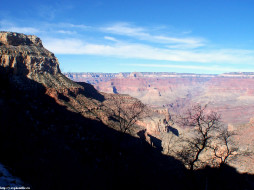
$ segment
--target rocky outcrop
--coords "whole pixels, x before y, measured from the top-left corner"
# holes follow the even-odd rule
[[[58,60],[53,53],[44,48],[40,38],[33,35],[26,35],[18,33],[8,32],[0,32],[0,66],[12,72],[13,79],[17,82],[24,88],[29,88],[29,85],[23,81],[27,78],[42,84],[48,89],[52,89],[57,90],[62,93],[68,89],[73,92],[77,91],[83,87],[73,82],[63,75],[61,73]]]
[[[15,74],[20,75],[26,75],[32,79],[35,73],[40,73],[47,72],[54,75],[60,72],[59,65],[58,61],[54,54],[44,48],[41,41],[38,37],[31,35],[26,35],[17,33],[7,32],[0,32],[0,51],[1,55],[0,60],[0,65],[4,67],[9,67],[14,69]]]
[[[0,32],[0,66],[9,72],[12,81],[16,81],[15,82],[19,88],[32,88],[31,83],[27,83],[27,79],[43,84],[47,89],[46,93],[58,101],[59,100],[58,95],[62,93],[67,95],[71,92],[75,94],[76,93],[84,89],[83,87],[72,81],[63,75],[61,73],[58,60],[53,53],[44,48],[40,38],[33,35],[26,35],[18,33],[8,32]]]

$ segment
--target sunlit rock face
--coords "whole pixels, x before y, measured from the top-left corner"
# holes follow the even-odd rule
[[[0,32],[0,51],[1,55],[0,60],[0,65],[5,67],[9,67],[14,69],[15,73],[20,75],[25,74],[32,78],[34,73],[38,73],[47,72],[51,74],[56,74],[60,72],[59,65],[58,61],[54,54],[44,48],[41,41],[38,37],[31,35],[26,35],[18,33],[8,32]]]
[[[96,89],[102,92],[107,92],[123,94],[128,94],[139,99],[144,103],[159,108],[157,109],[164,108],[173,111],[178,110],[180,111],[187,106],[195,103],[208,104],[210,108],[222,114],[223,120],[229,124],[238,124],[247,123],[252,116],[253,118],[254,108],[252,105],[254,104],[254,73],[231,73],[219,75],[204,75],[188,74],[166,73],[136,73],[105,74],[103,73],[66,73],[66,76],[71,78],[75,81],[82,81],[87,82],[95,86]]]
[[[80,86],[75,83],[71,81],[61,73],[58,60],[53,53],[44,48],[40,39],[33,35],[26,35],[18,33],[10,32],[0,32],[0,66],[1,66],[8,70],[9,69],[11,73],[17,82],[22,83],[22,78],[26,77],[42,84],[48,88],[60,89],[73,88],[77,88]]]

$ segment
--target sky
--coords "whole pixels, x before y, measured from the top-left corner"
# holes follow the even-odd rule
[[[10,31],[39,36],[45,48],[53,52],[59,60],[61,72],[103,72],[107,73],[122,72],[173,72],[184,73],[217,74],[231,72],[254,72],[254,0],[75,0],[35,0],[31,1],[27,0],[18,1],[1,0],[0,13],[0,31]]]

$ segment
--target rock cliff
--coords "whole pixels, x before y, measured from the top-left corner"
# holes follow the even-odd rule
[[[47,72],[54,75],[60,72],[59,65],[58,61],[54,54],[50,52],[44,48],[41,41],[38,37],[31,35],[26,35],[17,33],[7,32],[0,32],[0,50],[1,56],[0,61],[0,65],[4,67],[9,67],[14,69],[15,74],[20,75],[26,75],[30,78],[34,78],[34,74],[39,73]]]
[[[15,79],[21,83],[23,78],[26,77],[35,81],[41,83],[45,86],[50,88],[52,87],[56,89],[70,88],[74,88],[81,87],[76,84],[61,74],[58,61],[54,54],[49,51],[43,47],[41,40],[37,37],[32,35],[26,35],[18,33],[8,32],[0,32],[0,66],[1,66],[7,69],[10,68]]]

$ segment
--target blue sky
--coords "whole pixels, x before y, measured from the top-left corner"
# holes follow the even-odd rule
[[[173,72],[196,73],[252,72],[254,72],[254,0],[91,0],[69,1],[65,0],[17,1],[11,1],[1,0],[0,13],[0,30],[17,32],[36,35],[42,39],[45,47],[54,53],[58,57],[62,72],[131,72],[135,71],[142,72]]]

